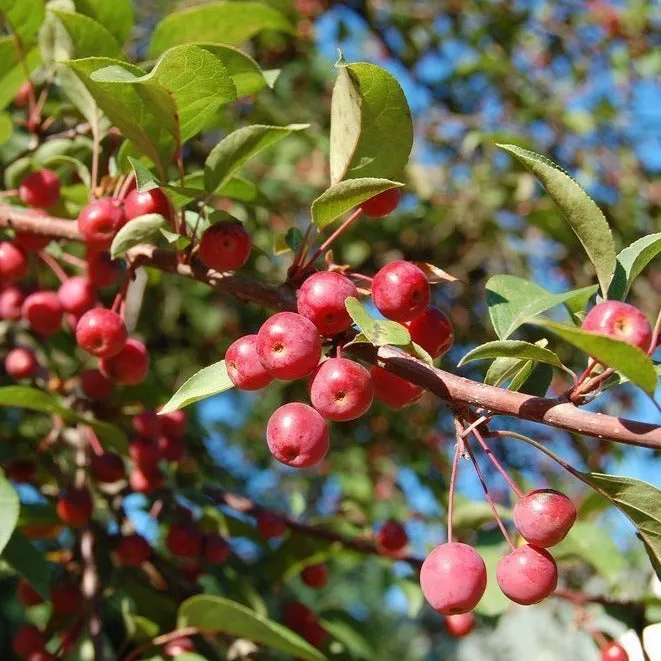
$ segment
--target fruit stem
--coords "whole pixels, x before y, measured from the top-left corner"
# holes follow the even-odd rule
[[[46,264],[61,282],[65,282],[68,278],[67,274],[53,257],[44,251],[39,251],[38,255],[42,261]]]
[[[88,428],[86,434],[89,445],[91,449],[95,454],[100,456],[104,454],[104,449],[101,445],[99,440],[96,434],[92,428]]]
[[[118,201],[124,201],[134,180],[135,176],[132,170],[126,177],[122,183],[118,193],[114,196]]]
[[[111,309],[114,312],[118,313],[123,319],[125,310],[124,307],[125,300],[129,284],[133,276],[133,272],[130,266],[125,272],[121,287],[114,300]]]
[[[501,475],[518,498],[522,498],[524,494],[519,488],[506,470],[499,461],[476,427],[472,432],[472,433],[496,469]]]
[[[455,494],[459,460],[464,451],[465,442],[463,437],[461,436],[462,426],[457,417],[455,416],[454,421],[456,433],[456,441],[451,474],[448,498],[447,517],[447,540],[450,544],[453,539],[454,494]]]
[[[651,356],[653,354],[661,339],[661,309],[660,309],[655,323],[649,348],[647,353]]]
[[[90,123],[93,141],[92,157],[91,180],[89,199],[91,201],[95,200],[99,179],[100,140],[100,133],[98,108],[95,104]]]
[[[303,268],[312,264],[331,246],[333,242],[347,230],[360,216],[362,212],[362,208],[359,207],[330,235],[312,255]]]
[[[583,373],[579,376],[570,392],[572,394],[577,391],[593,370],[597,363],[594,359],[590,358],[588,362],[587,366]]]

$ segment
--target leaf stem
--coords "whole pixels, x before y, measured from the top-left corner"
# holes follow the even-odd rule
[[[362,213],[362,208],[358,207],[321,245],[312,255],[303,268],[304,268],[312,264],[331,246],[333,242],[347,230],[359,218]]]

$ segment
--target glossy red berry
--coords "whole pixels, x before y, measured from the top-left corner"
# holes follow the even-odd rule
[[[24,300],[24,296],[21,290],[12,285],[5,285],[0,292],[0,319],[10,321],[18,321],[21,317],[21,312],[22,304]],[[0,276],[1,274],[1,264],[0,266]]]
[[[29,268],[28,261],[25,251],[17,243],[4,241],[0,243],[0,278],[6,281],[19,280],[26,276]]]
[[[152,214],[160,214],[170,221],[173,216],[173,210],[169,200],[163,191],[157,187],[148,191],[140,192],[134,188],[126,197],[124,203],[124,213],[127,221],[143,215]]]
[[[170,462],[179,462],[185,457],[185,446],[182,439],[168,436],[161,436],[158,440],[158,446],[162,456],[166,460]]]
[[[65,311],[80,317],[84,313],[93,308],[96,303],[96,291],[89,279],[83,276],[75,276],[69,278],[62,283],[58,291],[58,296]]]
[[[25,579],[20,579],[17,586],[17,598],[22,605],[26,607],[31,607],[43,603],[43,599],[32,587]]]
[[[13,650],[17,656],[23,659],[27,659],[32,655],[43,650],[46,643],[46,639],[39,629],[32,625],[24,625],[15,634],[12,642]]]
[[[125,222],[124,212],[119,204],[109,198],[104,198],[93,201],[82,210],[78,217],[78,228],[86,244],[95,250],[102,250],[110,247],[115,236]]]
[[[50,170],[44,169],[32,173],[23,179],[19,187],[19,196],[21,200],[26,206],[46,209],[53,206],[59,202],[60,198],[60,183],[59,178],[56,173]]]
[[[265,368],[259,358],[257,351],[257,334],[243,336],[235,341],[228,349],[225,355],[226,366],[229,378],[237,388],[250,391],[262,389],[271,383],[274,378]]]
[[[97,369],[90,369],[81,373],[81,387],[84,393],[88,398],[101,401],[108,399],[111,395],[114,387],[112,381]]]
[[[231,547],[224,537],[216,533],[204,535],[202,550],[202,556],[205,562],[210,564],[219,565],[225,563],[229,558],[231,554]]]
[[[118,354],[109,358],[103,358],[100,362],[100,370],[113,380],[122,385],[136,385],[142,382],[146,378],[149,368],[149,355],[144,343],[130,337]]]
[[[361,208],[364,214],[373,218],[379,218],[387,215],[393,212],[400,203],[402,194],[400,188],[392,188],[378,194],[362,203]]]
[[[149,472],[155,469],[161,458],[158,442],[152,438],[143,437],[136,439],[129,444],[129,455],[135,464],[143,471]]]
[[[322,363],[315,372],[311,380],[310,389],[310,398],[313,406],[324,418],[334,421],[347,421],[356,419],[366,413],[371,406],[374,394],[370,372],[358,363],[344,358],[331,358]]]
[[[185,434],[187,421],[185,412],[182,410],[178,410],[159,415],[163,434],[171,438],[178,439],[182,438]]]
[[[323,587],[328,582],[328,567],[322,563],[321,564],[309,565],[304,568],[301,572],[301,580],[308,586],[315,589]]]
[[[234,271],[244,265],[250,256],[251,248],[250,237],[241,223],[218,223],[207,228],[202,235],[199,246],[199,257],[204,264],[210,268],[220,271]]]
[[[38,370],[38,363],[34,353],[30,350],[23,348],[14,348],[6,356],[4,365],[7,374],[18,380],[28,379],[34,376]]]
[[[625,649],[621,645],[614,641],[610,641],[601,651],[601,661],[629,661],[629,656]]]
[[[60,330],[64,313],[60,300],[55,292],[47,291],[40,291],[29,295],[24,301],[22,307],[22,317],[28,324],[31,330],[37,333],[45,335],[51,335]]]
[[[103,483],[114,483],[125,478],[125,466],[122,457],[116,453],[107,451],[99,455],[92,455],[90,462],[90,469],[92,474],[97,481]]]
[[[556,564],[552,556],[544,549],[524,544],[499,560],[496,573],[498,584],[505,595],[514,602],[523,605],[530,605],[540,602],[551,594],[557,586],[558,573]]]
[[[265,511],[260,511],[257,515],[256,520],[257,528],[260,534],[264,539],[268,540],[280,537],[286,532],[287,528],[283,520],[275,515]]]
[[[166,540],[166,545],[171,554],[176,556],[186,558],[197,558],[200,554],[202,543],[202,535],[199,530],[194,524],[188,523],[174,523],[169,529]]]
[[[132,422],[132,426],[136,433],[143,437],[156,439],[161,435],[162,431],[161,419],[155,411],[148,409],[146,409],[133,417]]]
[[[321,335],[328,336],[333,336],[345,331],[354,323],[346,310],[345,303],[348,297],[358,297],[357,289],[351,280],[336,272],[327,271],[314,274],[304,281],[297,294],[297,307],[299,313],[314,323]]]
[[[582,330],[609,336],[636,346],[647,353],[651,341],[652,331],[649,321],[643,313],[632,305],[618,301],[606,300],[593,307],[585,318],[581,326]]]
[[[125,566],[138,567],[150,558],[152,550],[146,539],[137,533],[121,536],[116,547],[117,560]]]
[[[56,510],[59,517],[66,524],[73,527],[80,527],[84,525],[91,519],[93,510],[93,503],[90,492],[84,488],[69,488],[62,492],[57,501]]]
[[[464,613],[450,615],[445,618],[445,626],[449,635],[454,638],[461,638],[471,633],[475,626],[476,620],[475,616],[470,612]]]
[[[401,322],[411,321],[426,310],[429,305],[431,296],[430,284],[424,272],[413,263],[402,260],[397,260],[388,264],[378,271],[372,282],[372,295],[373,301],[378,310],[387,318]]]
[[[375,398],[393,409],[400,409],[416,402],[424,395],[424,389],[377,366],[373,366],[370,371],[373,385]]]
[[[408,543],[408,536],[404,527],[398,522],[390,520],[384,523],[377,533],[376,538],[377,545],[386,551],[393,552],[401,551]]]
[[[111,358],[118,355],[126,345],[128,334],[124,321],[120,316],[111,310],[104,308],[95,308],[85,313],[79,320],[76,327],[76,340],[79,346],[90,354],[100,358]]]
[[[150,494],[156,492],[162,488],[164,480],[163,472],[158,469],[148,472],[136,468],[129,473],[129,484],[132,490],[139,493]]]
[[[448,318],[441,310],[434,306],[429,306],[423,313],[411,321],[403,324],[408,328],[412,341],[419,345],[435,359],[443,355],[452,347],[454,340],[454,333],[452,325]]]
[[[549,489],[532,491],[525,496],[515,505],[513,513],[514,523],[521,534],[529,543],[539,547],[548,548],[561,542],[574,524],[577,514],[575,506],[569,498],[560,492]]]
[[[53,612],[60,615],[68,615],[79,609],[82,597],[79,587],[69,583],[51,587],[51,600]]]
[[[329,442],[329,432],[325,421],[315,409],[303,403],[291,402],[280,407],[271,416],[267,424],[266,437],[269,448],[278,461],[291,467],[302,468],[313,466],[323,460],[328,450]]]
[[[276,378],[284,380],[295,380],[309,375],[317,366],[321,357],[322,346],[319,332],[313,323],[299,314],[288,312],[282,312],[274,315],[263,324],[257,335],[257,351],[260,359],[265,368]]]
[[[445,616],[468,612],[474,609],[482,597],[486,588],[487,576],[485,563],[477,551],[469,545],[456,542],[449,542],[436,547],[424,561],[420,574],[420,582],[425,598],[434,609]]]
[[[89,279],[96,287],[101,288],[109,287],[118,281],[122,271],[121,262],[112,260],[110,254],[106,251],[100,250],[91,250],[86,254],[87,268],[87,275]]]

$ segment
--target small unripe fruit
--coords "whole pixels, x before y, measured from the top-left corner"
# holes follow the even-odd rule
[[[179,439],[184,436],[186,429],[186,413],[182,410],[176,410],[159,416],[161,423],[161,428],[163,433],[170,438]]]
[[[229,558],[231,554],[231,547],[224,537],[219,534],[215,533],[205,535],[203,540],[202,555],[204,561],[211,564],[218,565],[225,563]]]
[[[100,362],[100,368],[103,373],[113,380],[122,385],[136,385],[142,382],[146,378],[149,368],[149,355],[144,343],[130,337],[118,354],[109,358],[103,358]]]
[[[434,609],[444,615],[466,613],[473,610],[482,597],[486,588],[487,578],[486,566],[478,552],[469,545],[456,542],[449,542],[436,547],[425,560],[420,571],[420,582],[425,598]]]
[[[132,420],[132,424],[133,428],[140,436],[148,438],[156,439],[161,435],[162,431],[161,419],[154,410],[145,409],[140,413],[134,416]]]
[[[97,369],[85,370],[81,375],[81,387],[84,393],[88,398],[101,401],[109,398],[112,393],[113,387],[112,381]]]
[[[109,198],[105,198],[92,201],[82,210],[78,217],[78,228],[84,240],[88,246],[96,250],[106,249],[110,247],[115,236],[125,222],[124,212],[119,204]]]
[[[299,314],[288,312],[282,312],[274,315],[263,324],[258,333],[257,340],[257,351],[260,359],[265,368],[276,378],[284,380],[295,380],[309,375],[317,366],[321,357],[322,346],[319,332],[312,322]]]
[[[404,324],[409,331],[412,341],[419,345],[435,359],[443,355],[452,347],[454,340],[454,333],[452,325],[447,317],[441,310],[434,306],[429,306],[423,313],[411,321]]]
[[[53,206],[59,202],[60,198],[60,182],[56,173],[50,170],[44,169],[32,173],[24,178],[19,187],[19,196],[24,205],[31,207],[46,209]]]
[[[61,615],[68,615],[78,610],[80,605],[82,596],[80,590],[77,586],[70,584],[65,584],[51,587],[51,600],[54,613]]]
[[[322,461],[328,451],[329,441],[329,433],[327,425],[319,413],[308,405],[296,402],[291,402],[280,407],[271,416],[267,424],[266,437],[269,448],[278,461],[289,466],[300,468],[310,467]]]
[[[345,304],[347,298],[359,296],[356,287],[349,279],[337,272],[326,271],[314,274],[304,281],[297,294],[297,308],[299,313],[314,323],[321,335],[328,336],[333,336],[345,331],[351,326],[353,322],[346,309]]]
[[[0,319],[10,321],[18,321],[21,317],[21,312],[22,304],[24,300],[24,296],[20,289],[12,285],[7,285],[0,292]],[[0,262],[0,275],[2,275],[2,267]]]
[[[403,408],[416,402],[424,396],[424,389],[392,373],[377,366],[373,366],[370,371],[374,392],[374,397],[391,408],[396,410]]]
[[[171,554],[176,556],[186,558],[197,558],[200,554],[202,543],[202,535],[196,525],[188,523],[173,523],[167,534],[166,545]]]
[[[150,214],[160,214],[170,221],[173,216],[173,209],[165,193],[159,187],[148,191],[140,192],[134,188],[126,197],[124,203],[124,214],[127,221],[129,221],[140,216]]]
[[[344,358],[331,358],[322,363],[315,372],[311,380],[310,389],[310,398],[313,406],[324,418],[334,421],[348,421],[358,418],[368,411],[372,403],[374,394],[370,373],[360,364]]]
[[[629,655],[623,647],[614,641],[612,641],[601,650],[601,661],[629,661]]]
[[[264,539],[268,540],[280,537],[286,532],[287,528],[282,519],[266,511],[262,511],[257,514],[256,520],[257,528],[260,534]]]
[[[649,321],[643,313],[632,305],[618,301],[606,300],[593,307],[585,318],[581,326],[582,330],[608,336],[635,345],[647,353],[651,341],[652,331]]]
[[[397,260],[386,265],[375,275],[372,284],[372,296],[375,306],[386,318],[401,322],[410,321],[424,312],[429,305],[431,296],[430,284],[424,272],[413,263],[402,260]]]
[[[150,558],[152,549],[146,539],[138,534],[134,533],[120,537],[116,550],[117,558],[121,564],[126,566],[137,567],[148,560]]]
[[[210,268],[220,271],[234,271],[244,265],[250,256],[251,248],[250,237],[242,225],[238,223],[218,223],[207,228],[202,235],[199,246],[199,257],[204,264]]]
[[[155,492],[161,489],[163,485],[164,477],[163,473],[158,468],[150,472],[145,472],[138,468],[136,468],[129,473],[129,484],[132,490],[139,493],[150,494]]]
[[[18,380],[27,379],[32,377],[37,373],[38,367],[38,362],[33,352],[27,349],[19,347],[11,350],[6,356],[4,365],[7,374]]]
[[[107,451],[99,455],[92,455],[90,462],[90,469],[92,474],[97,481],[103,483],[114,483],[125,478],[125,468],[123,459],[119,454]]]
[[[43,650],[46,643],[44,635],[34,625],[25,625],[18,630],[13,639],[12,644],[15,653],[19,658],[27,659],[32,655]]]
[[[21,279],[27,275],[28,271],[28,260],[25,252],[20,246],[15,243],[4,241],[0,243],[0,278],[8,281]]]
[[[514,522],[521,535],[531,544],[545,549],[561,542],[574,524],[577,515],[575,507],[570,499],[560,492],[549,489],[532,491],[522,498],[514,507],[513,516]]]
[[[523,605],[530,605],[538,603],[550,595],[556,589],[558,576],[557,567],[553,557],[544,549],[524,544],[499,560],[496,571],[498,584],[505,595],[514,602]]]
[[[257,334],[243,336],[235,341],[228,349],[225,355],[226,364],[228,375],[233,384],[238,388],[249,391],[262,389],[271,383],[274,377],[265,368],[259,358],[257,351]]]
[[[25,579],[20,579],[17,588],[17,598],[22,605],[26,607],[31,607],[43,603],[43,599],[32,587]]]
[[[75,315],[80,316],[92,308],[96,303],[96,291],[93,285],[86,277],[80,276],[75,276],[69,278],[62,283],[58,291],[58,296],[65,311]]]
[[[161,436],[158,440],[158,446],[162,456],[166,460],[170,462],[179,462],[184,458],[185,452],[185,446],[182,439],[169,437],[170,436]]]
[[[390,552],[397,552],[402,550],[408,543],[408,536],[404,527],[399,522],[393,521],[386,521],[376,534],[376,541],[379,547]]]
[[[445,626],[448,633],[451,637],[456,638],[463,637],[471,633],[475,626],[476,620],[474,615],[470,612],[466,613],[450,615],[445,618]]]
[[[159,448],[158,443],[155,439],[145,437],[136,439],[129,444],[129,455],[138,468],[144,471],[149,472],[155,469],[161,458],[161,454]]]
[[[95,308],[85,313],[80,319],[76,327],[76,340],[79,346],[90,354],[100,358],[110,358],[119,354],[126,344],[128,333],[123,319],[113,311],[105,308]]]
[[[22,306],[22,317],[28,324],[31,330],[37,333],[45,335],[51,335],[60,330],[64,313],[60,300],[55,292],[45,291],[39,291],[28,296],[25,300]]]
[[[309,565],[301,571],[301,580],[308,586],[315,589],[323,587],[327,583],[328,577],[328,567],[324,564],[317,564],[313,565]]]
[[[396,209],[400,202],[402,194],[400,188],[392,188],[376,195],[362,203],[361,208],[363,213],[368,216],[374,218],[379,218],[388,215]]]
[[[96,287],[101,288],[109,287],[118,281],[122,271],[122,267],[121,262],[112,260],[110,254],[106,251],[100,250],[89,250],[86,256],[87,266],[87,275],[89,279]]]
[[[84,488],[69,488],[62,492],[57,501],[56,510],[59,517],[63,522],[72,527],[81,527],[89,522],[92,516],[93,508],[93,502],[89,491]]]

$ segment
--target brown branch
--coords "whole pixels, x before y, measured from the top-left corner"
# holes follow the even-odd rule
[[[581,410],[566,400],[536,397],[483,384],[428,365],[396,348],[388,346],[376,348],[363,344],[351,346],[352,352],[364,360],[378,365],[424,388],[455,408],[478,407],[497,413],[544,424],[578,434],[582,434],[630,445],[661,449],[661,426]],[[282,310],[295,310],[295,292],[286,285],[277,286],[258,282],[236,273],[221,273],[207,268],[194,259],[190,265],[178,263],[176,252],[156,248],[149,245],[139,245],[128,251],[127,258],[135,266],[146,266],[200,281],[245,301],[256,303],[271,309]],[[30,212],[0,203],[0,226],[71,240],[81,240],[75,222],[58,218],[37,216]]]

